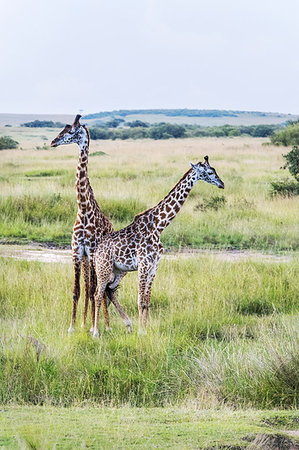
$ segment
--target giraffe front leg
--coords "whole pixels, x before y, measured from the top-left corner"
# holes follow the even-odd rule
[[[109,315],[108,308],[107,297],[105,293],[102,300],[103,308],[104,318],[106,327],[106,331],[111,331],[111,329],[109,319]]]
[[[149,309],[151,297],[151,290],[153,281],[156,274],[158,264],[160,259],[160,254],[150,267],[146,266],[140,271],[139,278],[139,294],[138,298],[139,316],[139,334],[147,334],[147,324],[149,313]]]
[[[97,283],[96,273],[95,272],[93,264],[91,264],[90,271],[90,292],[91,310],[91,314],[92,326],[90,330],[90,331],[93,335],[94,328],[95,314],[95,295]]]
[[[93,326],[93,338],[95,338],[99,337],[98,322],[99,324],[99,312],[100,308],[103,298],[105,290],[106,284],[97,282],[99,283],[98,284],[96,291],[95,300],[95,318]]]
[[[139,285],[138,288],[138,299],[139,321],[139,325],[138,334],[140,335],[147,334],[146,327],[146,325],[144,319],[145,315],[147,318],[147,312],[145,312],[150,307],[147,303],[146,292],[148,272],[148,268],[143,267],[139,267],[138,270]]]
[[[72,334],[75,330],[76,314],[77,310],[77,306],[80,295],[80,281],[81,265],[81,261],[79,260],[75,260],[77,261],[74,261],[74,279],[73,300],[73,306],[71,320],[70,326],[68,330],[68,334]]]
[[[84,308],[83,317],[82,328],[85,327],[87,318],[88,306],[90,295],[90,278],[91,280],[90,273],[90,264],[88,258],[85,256],[83,259],[83,267],[84,281],[85,297]]]

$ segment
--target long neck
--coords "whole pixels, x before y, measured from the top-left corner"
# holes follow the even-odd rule
[[[89,142],[88,135],[87,139],[83,139],[78,143],[79,147],[79,158],[76,175],[76,181],[75,186],[76,184],[77,202],[79,211],[86,212],[86,210],[89,194],[90,186],[88,176],[88,162]]]
[[[160,234],[167,227],[177,214],[180,210],[185,201],[189,194],[193,186],[197,180],[196,175],[192,169],[189,169],[183,176],[170,192],[166,196],[162,201],[161,201],[154,207],[139,216],[141,217],[139,218],[146,217],[149,222],[152,223],[153,229]]]

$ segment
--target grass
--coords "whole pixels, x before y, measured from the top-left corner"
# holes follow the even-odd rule
[[[101,324],[101,339],[93,340],[87,331],[80,329],[69,339],[66,332],[70,318],[71,306],[72,264],[51,264],[3,259],[0,268],[1,366],[0,377],[0,401],[5,404],[10,402],[70,406],[87,402],[117,406],[157,407],[192,402],[202,408],[228,406],[239,408],[247,407],[264,408],[294,408],[297,404],[299,368],[296,345],[298,334],[295,317],[298,310],[298,258],[286,263],[265,263],[250,261],[229,263],[207,256],[187,258],[164,259],[161,263],[153,288],[149,335],[141,338],[137,334],[136,274],[127,276],[119,292],[120,301],[133,320],[135,330],[132,335],[127,335],[123,324],[111,306],[113,332],[105,333]],[[42,353],[38,363],[35,349],[26,337],[33,336],[46,345],[47,351]],[[83,302],[81,301],[78,317],[80,323]]]
[[[1,448],[36,448],[51,449],[56,447],[67,449],[83,447],[94,448],[136,448],[140,449],[167,448],[244,448],[251,444],[261,440],[261,436],[276,441],[283,439],[288,444],[297,442],[295,438],[289,436],[284,430],[298,428],[298,413],[294,412],[246,411],[200,411],[177,408],[134,409],[126,407],[122,409],[102,408],[71,408],[65,409],[49,407],[20,407],[12,406],[4,408],[1,412],[0,422],[2,431],[0,435],[0,442]]]
[[[95,448],[244,448],[290,446],[296,438],[283,433],[298,428],[298,390],[299,386],[298,331],[297,325],[299,256],[295,253],[287,262],[265,262],[253,260],[222,261],[212,256],[171,257],[162,259],[153,287],[148,336],[137,336],[137,274],[129,274],[119,290],[119,300],[133,321],[134,331],[129,336],[114,309],[110,307],[112,333],[105,332],[102,319],[99,340],[94,341],[86,330],[80,328],[83,300],[79,303],[77,331],[71,338],[66,337],[71,311],[73,272],[71,264],[54,264],[0,258],[0,448],[74,448],[80,446]],[[140,141],[92,142],[91,152],[98,156],[90,159],[89,172],[91,183],[101,208],[111,218],[116,229],[128,224],[136,214],[161,200],[193,162],[201,160],[206,153],[227,187],[221,192],[203,182],[195,186],[178,216],[161,236],[166,247],[246,248],[272,251],[298,250],[298,198],[271,197],[269,182],[279,175],[282,163],[281,148],[263,145],[265,139],[223,139],[196,139],[161,142]],[[2,151],[0,165],[0,236],[2,240],[50,242],[60,245],[69,244],[76,211],[74,184],[78,150],[73,146],[37,151],[45,136],[50,143],[58,130],[36,131],[10,127],[10,135],[21,143],[22,150]],[[38,358],[32,337],[46,346]]]
[[[171,248],[189,247],[255,249],[266,251],[277,251],[298,250],[297,227],[299,216],[298,198],[271,197],[271,180],[284,173],[278,169],[282,164],[281,149],[273,146],[263,146],[265,139],[236,138],[232,139],[200,139],[160,141],[91,142],[91,155],[105,153],[105,157],[90,158],[89,171],[90,180],[99,204],[112,221],[116,229],[126,226],[136,214],[161,200],[189,167],[189,162],[201,160],[205,154],[209,154],[211,162],[225,183],[225,190],[220,192],[213,186],[200,182],[194,188],[179,214],[162,235],[164,246]],[[27,130],[11,127],[12,134],[21,144],[23,150],[9,150],[1,152],[0,203],[0,237],[2,241],[25,242],[31,241],[48,242],[65,245],[70,243],[73,223],[76,215],[76,203],[74,185],[78,151],[73,145],[40,151],[34,150],[41,140],[39,135]],[[51,141],[57,130],[43,130]]]

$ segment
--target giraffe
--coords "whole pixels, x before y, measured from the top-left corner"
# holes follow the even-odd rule
[[[88,129],[79,122],[81,116],[77,115],[72,125],[67,125],[51,143],[51,147],[55,147],[66,144],[77,143],[79,148],[79,158],[76,175],[76,188],[78,212],[73,229],[72,240],[72,258],[74,269],[73,306],[70,326],[68,332],[70,334],[74,332],[75,327],[77,306],[80,295],[80,284],[81,266],[83,266],[85,297],[83,320],[82,326],[86,325],[89,297],[91,301],[91,308],[92,322],[94,323],[95,306],[94,297],[96,285],[96,278],[93,265],[93,259],[98,240],[102,235],[113,232],[113,227],[110,221],[102,212],[96,200],[88,178],[88,163],[89,143],[90,139]],[[112,299],[109,287],[103,294],[103,306],[106,325],[106,329],[110,330],[109,323],[109,317],[107,307],[107,296],[115,306],[126,325],[128,332],[131,332],[132,326],[131,321],[124,312],[115,295],[114,294]],[[93,334],[93,327],[91,331]]]
[[[150,303],[151,291],[152,284],[157,270],[158,264],[163,252],[163,248],[160,238],[162,231],[169,225],[181,208],[193,186],[200,179],[223,189],[224,184],[209,163],[208,156],[204,157],[204,163],[191,164],[190,168],[167,195],[155,206],[136,216],[131,224],[121,230],[106,234],[99,243],[95,253],[94,261],[97,279],[97,288],[95,298],[95,321],[93,325],[93,337],[98,337],[98,322],[100,301],[107,286],[111,291],[113,296],[115,290],[126,273],[133,271],[138,271],[138,298],[139,320],[139,334],[146,334],[146,328]]]

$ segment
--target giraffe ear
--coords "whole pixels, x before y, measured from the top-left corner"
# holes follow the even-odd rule
[[[190,163],[190,164],[194,171],[195,170],[196,172],[196,165],[191,162]]]

